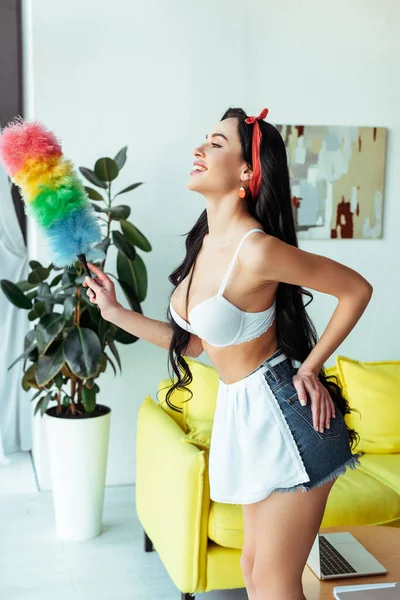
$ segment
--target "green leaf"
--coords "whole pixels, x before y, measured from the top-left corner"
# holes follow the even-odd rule
[[[116,341],[123,344],[130,344],[136,342],[139,338],[122,329],[118,327],[116,332],[114,336],[115,341]]]
[[[119,366],[120,370],[121,373],[122,371],[122,367],[119,353],[116,346],[114,341],[113,340],[109,340],[108,343],[108,345],[116,360]]]
[[[139,302],[143,302],[145,300],[147,293],[148,280],[146,267],[140,255],[138,253],[133,261],[126,258],[122,253],[118,252],[117,257],[117,267],[118,279],[125,282],[134,290]]]
[[[89,389],[93,388],[93,387],[95,383],[95,379],[93,378],[87,378],[84,385]]]
[[[95,410],[96,406],[96,387],[94,386],[90,387],[90,388],[85,385],[81,389],[82,398],[82,402],[87,413],[91,413]]]
[[[133,190],[139,186],[143,184],[143,182],[137,182],[139,183],[132,184],[115,194],[114,198],[119,195],[130,191]]]
[[[37,346],[36,333],[34,328],[26,333],[24,340],[24,352],[32,352]]]
[[[52,297],[52,293],[50,287],[48,283],[45,282],[40,284],[37,290],[38,294],[41,298],[42,299],[46,301],[51,299]]]
[[[29,266],[30,266],[32,270],[34,270],[39,267],[42,267],[41,263],[38,261],[34,260],[30,260],[29,262]]]
[[[38,284],[46,280],[49,275],[50,271],[46,268],[41,266],[39,266],[29,274],[28,278],[28,282],[33,284],[34,283]]]
[[[5,294],[9,301],[19,308],[28,309],[32,309],[32,301],[28,298],[25,295],[17,285],[12,282],[5,279],[2,279],[0,282],[1,288],[4,294]]]
[[[113,362],[110,357],[106,354],[106,360],[110,363],[112,367],[114,372],[114,376],[118,375],[117,374],[115,366]]]
[[[84,386],[88,388],[89,389],[94,389],[96,392],[97,394],[100,390],[100,389],[95,380],[95,378],[88,378],[85,382]]]
[[[109,212],[112,218],[117,219],[126,219],[130,216],[131,208],[127,205],[118,205],[114,207],[113,207],[108,211],[106,212]]]
[[[147,252],[152,250],[152,246],[148,240],[139,229],[130,222],[126,220],[121,220],[120,223],[121,228],[126,238],[133,244],[142,250]]]
[[[107,364],[107,360],[106,356],[104,352],[102,352],[100,359],[100,368],[99,373],[104,372],[106,369]]]
[[[63,273],[62,276],[62,283],[63,287],[74,283],[76,277],[78,273],[75,267],[69,267],[65,268]]]
[[[117,330],[117,326],[113,323],[109,322],[109,329],[107,337],[107,341],[115,339],[114,338],[114,336]]]
[[[69,297],[75,293],[75,288],[74,286],[71,286],[62,291],[58,293],[49,301],[54,304],[60,303],[58,304],[64,304],[64,303],[68,297]]]
[[[94,247],[99,249],[104,252],[107,252],[109,246],[111,242],[110,238],[109,237],[105,237],[100,243],[95,245]]]
[[[31,300],[37,298],[37,290],[32,290],[26,294],[26,297]]]
[[[144,262],[141,256],[138,253],[135,259],[134,264],[135,271],[137,275],[138,287],[138,291],[136,292],[139,302],[143,302],[147,295],[148,283],[147,270]]]
[[[37,344],[34,330],[30,330],[26,335],[24,341],[24,352],[15,359],[6,370],[10,370],[17,362],[23,358],[28,357],[37,346]]]
[[[117,231],[113,231],[112,234],[113,241],[118,250],[128,258],[134,260],[136,256],[136,250],[135,248],[124,235]]]
[[[101,345],[104,346],[106,336],[110,326],[109,322],[102,318],[99,321],[98,326],[98,330],[97,330]]]
[[[59,389],[63,386],[64,382],[64,379],[60,371],[55,375],[54,379],[54,383],[57,387]]]
[[[119,169],[117,163],[112,159],[108,157],[104,157],[96,160],[94,171],[97,178],[103,181],[109,182],[113,180],[117,177],[119,173]]]
[[[110,214],[111,217],[117,219],[126,219],[130,215],[131,209],[128,205],[120,205],[113,207],[100,207],[97,205],[92,204],[96,212],[101,213]]]
[[[61,369],[64,363],[63,346],[61,343],[59,347],[53,355],[40,356],[38,359],[36,373],[36,381],[39,386],[43,386],[50,382]]]
[[[37,403],[35,408],[34,415],[36,415],[39,409],[42,417],[47,409],[49,403],[52,399],[52,392],[48,391],[46,395],[41,397]]]
[[[69,278],[69,274],[64,271],[62,277],[63,285],[59,288],[52,293],[49,284],[45,282],[40,284],[38,290],[37,296],[37,300],[43,301],[49,303],[49,305],[53,305],[58,303],[63,304],[66,299],[71,295],[75,293],[74,276],[72,273],[71,276],[72,282]],[[76,276],[76,271],[74,271],[74,272]]]
[[[42,418],[44,414],[48,407],[49,402],[52,400],[53,400],[51,391],[49,391],[46,395],[45,399],[42,402],[40,408]]]
[[[43,390],[39,389],[41,390],[39,390],[34,394],[30,400],[30,402],[31,402],[37,398],[37,397],[43,393]]]
[[[88,312],[91,320],[96,327],[96,330],[101,320],[103,319],[99,310],[90,303],[87,307]],[[85,289],[86,291],[86,288],[82,288]]]
[[[104,209],[101,208],[103,207],[96,205],[98,204],[93,204],[91,201],[91,204],[92,206],[95,211],[96,212],[103,213],[101,212],[106,212],[106,210]]]
[[[23,280],[19,282],[18,281],[16,285],[24,292],[31,290],[34,288],[36,288],[38,284],[36,283],[31,283],[27,280]]]
[[[75,282],[74,282],[76,286],[80,286],[82,284],[86,277],[86,274],[84,273],[75,278]]]
[[[34,417],[37,414],[40,409],[41,404],[42,402],[45,398],[45,396],[42,396],[38,401],[35,407],[34,413]],[[42,393],[42,390],[39,391]]]
[[[64,273],[61,273],[54,277],[55,278],[51,281],[50,286],[51,287],[52,287],[56,285],[61,281],[63,274]]]
[[[81,289],[80,297],[82,301],[84,301],[87,305],[87,309],[89,309],[93,307],[93,305],[88,295],[87,296],[88,290],[88,288],[82,286]],[[97,312],[101,312],[97,309],[96,310]]]
[[[84,177],[91,183],[95,185],[104,189],[107,189],[107,185],[104,181],[100,180],[92,170],[85,167],[79,167],[79,170]]]
[[[35,374],[37,365],[38,364],[34,363],[28,369],[24,374],[24,375],[21,382],[22,386],[25,391],[28,391],[30,387],[35,387],[33,388],[39,389],[39,387],[36,382]]]
[[[78,326],[68,334],[63,343],[64,355],[69,367],[74,374],[81,378],[93,377],[98,372],[100,367],[101,345],[99,338],[95,332],[88,328],[82,328]]]
[[[126,161],[127,151],[127,146],[123,146],[125,147],[121,148],[114,158],[114,160],[118,167],[120,171],[124,165]]]
[[[29,353],[30,352],[24,352],[18,356],[17,357],[11,364],[8,368],[7,366],[7,371],[8,371],[20,360],[21,360],[26,357]]]
[[[96,190],[88,186],[84,186],[84,188],[88,196],[91,200],[98,201],[105,201],[105,200],[101,194]]]
[[[131,308],[136,312],[138,312],[142,314],[142,310],[139,302],[134,290],[129,285],[122,281],[119,281],[120,284],[128,301]]]
[[[64,311],[63,315],[65,320],[69,320],[72,316],[74,312],[75,307],[79,299],[75,296],[77,295],[72,295],[65,300],[64,305]]]
[[[138,277],[135,268],[137,257],[133,260],[128,259],[125,255],[118,251],[117,258],[117,269],[118,279],[120,282],[122,281],[132,288],[139,300],[139,293],[138,295],[139,286]]]
[[[36,301],[33,308],[32,309],[28,314],[28,319],[31,321],[36,320],[34,319],[40,318],[45,314],[51,313],[50,312],[48,303],[41,301]]]
[[[65,322],[62,314],[55,313],[50,315],[48,314],[44,315],[36,326],[36,336],[39,352],[42,356],[46,351],[47,349],[64,327]]]

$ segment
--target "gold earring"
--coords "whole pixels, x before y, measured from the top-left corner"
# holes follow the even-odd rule
[[[239,189],[239,197],[241,198],[245,198],[246,196],[246,191],[243,185],[243,183]]]

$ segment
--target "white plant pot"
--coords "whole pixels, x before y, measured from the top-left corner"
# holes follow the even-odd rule
[[[56,530],[58,537],[63,540],[80,541],[94,538],[101,533],[109,438],[111,410],[108,406],[99,405],[107,412],[97,417],[75,418],[64,418],[53,416],[55,407],[50,408],[45,413],[47,441],[50,463]]]

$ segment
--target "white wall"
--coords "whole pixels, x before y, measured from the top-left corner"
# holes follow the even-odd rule
[[[64,153],[78,165],[93,167],[95,159],[103,155],[113,156],[123,145],[128,144],[128,161],[121,175],[120,188],[139,180],[146,184],[120,200],[132,206],[131,220],[147,235],[154,249],[149,253],[142,253],[149,275],[148,295],[142,306],[145,315],[164,320],[170,288],[168,275],[183,258],[184,240],[180,236],[187,232],[204,207],[203,197],[186,189],[194,148],[229,106],[241,106],[251,115],[268,106],[271,123],[290,123],[386,126],[389,130],[384,215],[384,236],[382,240],[301,241],[301,248],[328,256],[357,270],[374,285],[374,295],[361,320],[336,353],[365,360],[400,359],[397,338],[400,290],[397,265],[399,249],[397,227],[400,220],[400,205],[395,190],[399,190],[399,144],[394,144],[399,135],[400,86],[396,59],[400,54],[398,6],[396,0],[325,0],[324,4],[315,0],[228,0],[193,2],[186,0],[113,1],[74,0],[64,3],[49,0],[25,1],[27,52],[26,60],[29,89],[26,99],[27,116],[34,116],[53,129],[63,141]],[[110,373],[101,378],[99,401],[113,407],[107,485],[135,482],[136,414],[145,395],[149,393],[155,398],[157,380],[167,376],[167,352],[142,340],[131,346],[120,346],[124,374],[116,378]],[[314,292],[315,299],[308,311],[321,335],[337,303],[335,298]],[[42,422],[36,418],[36,466],[42,490],[50,488]],[[31,258],[43,258],[42,241],[30,230]],[[113,271],[113,254],[106,267]],[[210,364],[204,352],[199,359]]]

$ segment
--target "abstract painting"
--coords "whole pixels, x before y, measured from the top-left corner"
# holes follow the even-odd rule
[[[387,129],[382,127],[327,126],[297,125],[274,125],[281,133],[287,150],[292,196],[292,204],[298,239],[369,239],[382,237],[383,208]]]

